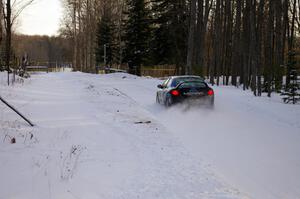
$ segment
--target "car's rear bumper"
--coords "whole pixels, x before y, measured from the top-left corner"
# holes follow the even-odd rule
[[[173,104],[178,104],[182,103],[190,105],[200,106],[204,105],[205,106],[214,106],[214,96],[202,96],[200,97],[179,97],[177,98],[173,97]]]

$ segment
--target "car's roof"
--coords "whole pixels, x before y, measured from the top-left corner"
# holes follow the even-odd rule
[[[204,78],[200,76],[190,75],[184,75],[180,76],[171,76],[170,78],[174,79],[177,78],[197,78],[204,79]]]

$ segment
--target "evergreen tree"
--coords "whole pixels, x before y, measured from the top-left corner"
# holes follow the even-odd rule
[[[187,42],[187,29],[188,25],[187,6],[187,2],[183,0],[153,0],[153,6],[154,20],[155,28],[153,32],[152,47],[152,52],[153,62],[156,64],[174,64],[178,66],[184,65],[186,60]]]
[[[145,1],[146,0],[127,0],[127,5],[128,9],[126,13],[127,17],[125,24],[125,31],[123,39],[125,43],[124,56],[124,61],[128,63],[129,67],[129,72],[132,74],[141,75],[141,64],[147,64],[149,52],[149,40],[151,35],[149,10]]]
[[[103,63],[107,66],[111,66],[113,61],[114,53],[114,25],[111,19],[107,13],[104,13],[103,17],[101,19],[98,23],[98,28],[96,38],[96,61],[97,65]],[[104,58],[105,54],[106,56],[106,63],[104,63]]]
[[[289,52],[289,63],[287,63],[287,65],[290,69],[289,77],[288,78],[290,79],[290,83],[286,85],[285,91],[280,94],[285,97],[283,97],[283,101],[286,103],[291,103],[296,104],[299,100],[300,102],[300,80],[298,77],[298,73],[297,73],[295,57],[296,53],[293,51],[291,52]]]

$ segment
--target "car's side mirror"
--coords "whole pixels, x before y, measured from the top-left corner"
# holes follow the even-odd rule
[[[163,89],[163,86],[160,84],[156,86],[160,89]]]

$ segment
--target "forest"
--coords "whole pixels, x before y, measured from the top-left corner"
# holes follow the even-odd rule
[[[62,0],[64,11],[64,15],[59,33],[56,39],[47,38],[43,44],[49,55],[49,44],[54,48],[61,48],[61,45],[55,45],[58,39],[65,44],[63,48],[56,52],[63,52],[64,56],[46,58],[50,61],[57,59],[72,63],[73,69],[77,71],[96,73],[99,67],[127,68],[131,74],[141,75],[141,67],[159,67],[163,70],[167,65],[175,68],[176,74],[195,74],[207,77],[211,84],[220,84],[237,86],[245,89],[251,89],[255,96],[261,96],[264,91],[270,97],[272,92],[280,92],[296,85],[299,72],[300,32],[300,0],[198,0],[113,0]],[[20,52],[20,43],[27,43],[23,39],[7,53],[9,42],[21,37],[17,35],[10,39],[7,22],[10,10],[2,9],[1,43],[2,47],[1,60],[3,59],[2,70],[7,69],[11,62],[13,52]],[[7,8],[7,1],[2,1],[1,7]],[[38,44],[40,38],[36,37],[33,41]],[[32,55],[32,59],[40,59],[37,57]]]

